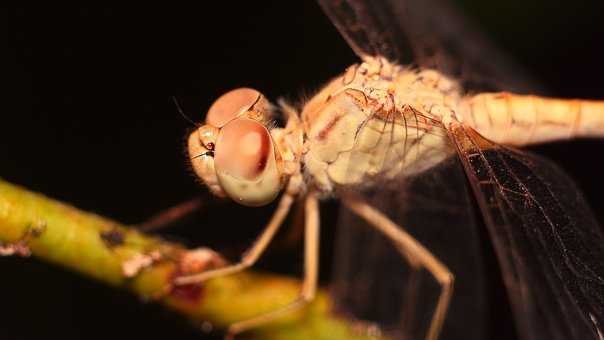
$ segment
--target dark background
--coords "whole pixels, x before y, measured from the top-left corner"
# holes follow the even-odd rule
[[[191,127],[176,111],[170,97],[175,95],[191,118],[199,121],[214,98],[230,88],[252,85],[272,99],[282,96],[296,101],[357,60],[313,1],[239,2],[217,1],[202,8],[172,7],[97,8],[63,7],[2,9],[5,36],[1,45],[3,97],[0,110],[0,176],[9,181],[127,223],[138,223],[157,211],[205,192],[190,173],[184,157],[184,137]],[[200,339],[196,330],[161,308],[142,304],[130,296],[30,259],[0,258],[0,340],[55,338],[69,339],[102,339],[126,337]],[[465,1],[461,5],[492,39],[543,82],[555,96],[604,99],[604,50],[602,46],[604,6],[601,1]],[[272,208],[252,209],[230,206],[218,207],[170,230],[170,237],[192,244],[210,245],[234,254],[256,235]],[[555,160],[577,180],[600,221],[604,221],[603,141],[586,140],[552,144],[533,149]],[[291,252],[287,261],[268,258],[262,261],[261,267],[288,272],[300,259]],[[323,278],[327,282],[329,271],[331,220],[324,229],[326,243],[323,253]],[[233,209],[238,214],[222,214]]]

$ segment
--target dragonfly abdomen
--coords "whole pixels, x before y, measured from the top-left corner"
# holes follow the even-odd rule
[[[487,138],[497,143],[520,146],[545,142],[582,137],[604,137],[604,101],[548,98],[530,95],[520,95],[502,92],[504,93],[482,93],[465,99],[460,119]]]

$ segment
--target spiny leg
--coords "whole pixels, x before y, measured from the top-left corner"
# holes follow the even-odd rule
[[[299,296],[289,304],[278,309],[249,319],[237,322],[230,326],[226,338],[228,340],[232,340],[235,335],[269,322],[289,312],[302,307],[313,299],[315,295],[318,281],[319,239],[319,225],[320,227],[318,201],[317,196],[313,193],[309,193],[305,198],[305,232],[304,279]]]
[[[346,195],[343,200],[344,204],[355,213],[364,219],[372,226],[376,228],[395,243],[398,249],[406,249],[403,254],[411,254],[434,276],[441,286],[441,291],[426,339],[431,340],[437,339],[446,316],[453,290],[454,277],[447,267],[442,263],[431,253],[409,234],[383,214],[358,197],[351,195]]]
[[[236,273],[246,269],[254,265],[265,250],[282,224],[289,211],[294,200],[294,195],[287,190],[283,195],[279,203],[268,224],[258,238],[244,254],[239,262],[222,268],[207,271],[196,274],[180,276],[173,281],[177,285],[182,285],[199,283],[212,278]]]

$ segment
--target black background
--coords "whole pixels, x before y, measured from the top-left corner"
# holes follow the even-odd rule
[[[189,172],[184,154],[184,137],[192,126],[179,116],[170,98],[175,95],[191,118],[199,121],[212,100],[231,87],[254,86],[272,99],[282,96],[296,102],[357,60],[313,1],[237,2],[217,1],[199,8],[175,7],[85,8],[81,7],[15,8],[2,10],[4,26],[0,57],[4,59],[1,79],[3,96],[0,111],[0,176],[9,181],[127,223],[138,223],[157,211],[205,192]],[[130,296],[30,259],[0,258],[0,340],[59,338],[65,339],[154,338],[200,339],[196,330],[161,308],[141,304]],[[555,96],[604,99],[604,50],[602,46],[604,6],[599,0],[577,2],[563,1],[465,1],[461,2],[464,9],[492,38],[545,84]],[[250,209],[231,206],[216,207],[170,230],[171,237],[192,245],[203,244],[225,249],[233,255],[255,236],[272,208]],[[586,140],[545,145],[533,149],[555,160],[577,180],[600,221],[604,221],[603,141]],[[266,258],[259,266],[288,272],[301,263],[293,252],[286,260]],[[324,229],[326,244],[323,253],[324,281],[329,276],[331,222]]]

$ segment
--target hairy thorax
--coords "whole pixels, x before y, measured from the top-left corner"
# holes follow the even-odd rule
[[[461,92],[457,83],[433,70],[415,70],[392,64],[381,58],[375,58],[351,67],[343,74],[333,80],[305,105],[302,114],[302,120],[305,136],[303,159],[306,173],[321,190],[329,191],[339,186],[360,185],[371,185],[376,178],[385,179],[416,173],[435,165],[451,153],[442,120],[455,112],[461,101]]]

